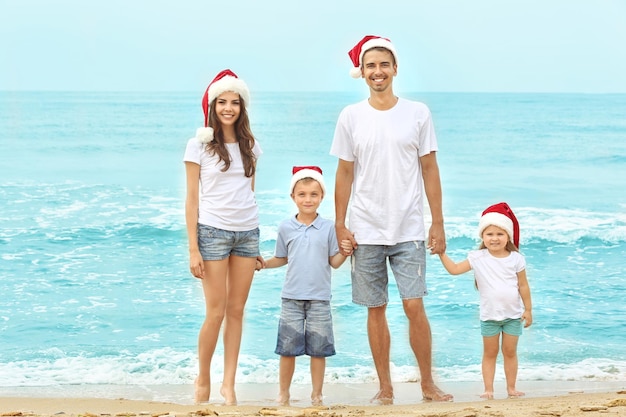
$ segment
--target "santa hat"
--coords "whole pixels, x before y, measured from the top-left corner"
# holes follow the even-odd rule
[[[249,90],[246,84],[243,80],[239,79],[237,75],[229,69],[225,69],[216,75],[207,88],[202,100],[202,106],[204,114],[204,127],[197,130],[196,137],[201,143],[207,143],[213,140],[213,129],[208,127],[209,113],[209,107],[215,98],[227,91],[238,93],[247,106],[250,101],[250,95]]]
[[[317,166],[294,166],[292,170],[291,186],[290,187],[291,193],[293,193],[294,188],[297,182],[303,179],[307,178],[311,178],[319,183],[321,187],[323,193],[325,196],[326,191],[321,168]]]
[[[484,229],[491,225],[499,227],[506,231],[509,236],[511,241],[519,248],[519,234],[520,234],[518,221],[510,207],[504,202],[502,202],[491,206],[484,210],[479,222],[479,237],[482,237]]]
[[[350,70],[350,74],[353,78],[357,78],[361,77],[361,71],[362,59],[365,53],[370,49],[377,47],[382,47],[390,51],[393,55],[396,63],[398,62],[397,54],[395,48],[389,39],[377,36],[367,35],[352,48],[348,53],[354,67]]]

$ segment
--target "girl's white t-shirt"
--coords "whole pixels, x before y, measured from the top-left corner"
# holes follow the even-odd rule
[[[199,206],[199,212],[198,223],[230,231],[242,231],[253,230],[259,226],[258,208],[252,186],[252,178],[244,176],[244,168],[238,143],[225,143],[231,159],[230,168],[226,171],[222,172],[224,165],[217,155],[210,155],[205,149],[207,145],[200,142],[195,138],[188,140],[183,160],[187,162],[192,162],[200,165]],[[255,141],[253,152],[257,161],[262,153],[259,143]]]
[[[474,274],[480,297],[480,320],[494,320],[499,321],[507,319],[515,319],[520,318],[524,310],[524,306],[520,294],[517,273],[525,269],[526,265],[524,257],[518,252],[514,251],[504,258],[499,258],[492,256],[486,248],[469,252],[468,259]]]

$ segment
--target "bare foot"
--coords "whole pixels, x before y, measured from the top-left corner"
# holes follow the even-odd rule
[[[195,386],[195,392],[194,397],[195,403],[205,403],[209,402],[210,394],[210,388],[211,390],[210,384],[206,385],[202,385],[198,383],[198,379],[197,377],[194,384]]]
[[[388,391],[384,390],[381,389],[370,401],[372,403],[376,403],[380,405],[392,405],[393,403],[394,396],[392,391]]]
[[[287,391],[287,393],[279,393],[279,394],[276,400],[277,404],[281,406],[290,406],[290,395]]]
[[[224,398],[224,405],[237,405],[237,400],[234,388],[226,388],[226,387],[222,385],[220,389],[220,393]]]
[[[428,385],[422,385],[423,400],[430,401],[444,402],[453,400],[453,395],[445,393],[441,390],[434,384]]]
[[[510,390],[508,390],[508,398],[518,398],[524,396],[525,394],[524,392],[518,391],[514,389]]]
[[[480,398],[487,399],[494,399],[494,393],[491,391],[485,391],[484,393],[480,395]]]
[[[312,395],[311,398],[311,402],[313,406],[322,406],[323,404],[323,397],[320,393],[320,395]]]

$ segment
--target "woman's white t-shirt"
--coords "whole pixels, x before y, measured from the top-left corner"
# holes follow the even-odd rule
[[[200,142],[195,138],[188,140],[184,156],[184,162],[192,162],[200,165],[199,212],[198,223],[229,231],[243,231],[252,230],[259,226],[258,208],[252,186],[252,178],[244,176],[244,168],[238,143],[225,143],[231,159],[230,168],[226,171],[222,172],[224,165],[217,155],[210,155],[205,149],[207,145]],[[259,144],[256,140],[253,150],[256,160],[263,153]]]

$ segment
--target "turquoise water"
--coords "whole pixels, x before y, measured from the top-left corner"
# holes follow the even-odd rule
[[[157,385],[192,383],[196,370],[196,340],[204,309],[200,285],[188,272],[183,206],[184,188],[183,150],[187,140],[203,122],[198,93],[72,93],[0,92],[0,350],[0,387],[33,386],[55,387],[86,384]],[[433,113],[439,142],[449,254],[458,261],[477,245],[477,220],[482,208],[506,200],[514,209],[521,224],[521,249],[526,257],[534,305],[534,325],[519,339],[520,380],[626,381],[626,271],[626,95],[492,94],[405,94],[428,103]],[[254,131],[264,150],[258,169],[257,194],[261,218],[262,252],[271,256],[278,222],[295,212],[287,193],[292,165],[321,165],[331,193],[336,162],[328,153],[337,116],[342,107],[361,98],[358,94],[255,93],[250,111]],[[433,330],[434,360],[438,381],[480,381],[481,340],[478,323],[478,297],[469,274],[450,278],[434,257],[428,263],[429,295],[425,302]],[[238,381],[253,383],[276,383],[278,364],[274,349],[283,270],[266,270],[256,275],[248,304]],[[327,383],[373,382],[374,376],[365,330],[365,310],[351,303],[348,264],[336,271],[333,280],[333,309],[338,354],[327,361]],[[397,382],[416,380],[414,360],[406,339],[406,322],[393,285],[388,315],[392,331],[392,375]],[[294,382],[309,382],[308,360],[299,361]],[[333,218],[333,198],[326,198],[319,211],[328,218]],[[215,381],[221,378],[221,353],[218,349],[214,364]]]

